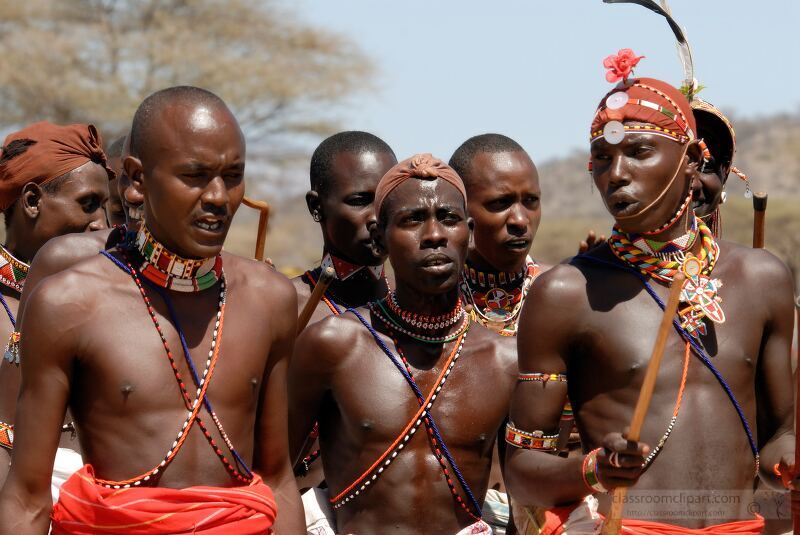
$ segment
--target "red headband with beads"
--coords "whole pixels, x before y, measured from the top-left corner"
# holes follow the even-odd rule
[[[650,78],[627,79],[634,67],[642,57],[636,57],[631,49],[623,49],[615,56],[608,56],[603,63],[609,71],[606,76],[607,81],[622,81],[604,96],[598,107],[591,125],[590,134],[591,143],[601,138],[612,144],[621,142],[626,132],[632,131],[653,133],[667,137],[682,144],[696,138],[696,123],[688,100],[678,89],[665,82]],[[634,121],[643,124],[637,125],[624,125],[624,121]]]

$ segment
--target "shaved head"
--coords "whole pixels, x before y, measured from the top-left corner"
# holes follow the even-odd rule
[[[491,154],[513,152],[521,152],[527,154],[525,150],[514,140],[501,134],[489,133],[475,136],[467,140],[458,147],[450,159],[449,164],[458,174],[462,179],[468,192],[473,184],[482,178],[478,176],[474,176],[472,172],[472,164],[475,157],[481,153],[487,153]]]
[[[152,134],[153,127],[162,117],[165,110],[169,108],[179,107],[188,108],[194,110],[191,122],[202,129],[203,124],[210,125],[213,121],[211,114],[212,110],[222,109],[232,114],[222,99],[210,91],[201,88],[190,86],[175,86],[155,92],[146,98],[139,106],[134,116],[130,133],[126,141],[131,155],[139,157],[148,150],[150,143],[157,143],[159,139],[154,139]]]

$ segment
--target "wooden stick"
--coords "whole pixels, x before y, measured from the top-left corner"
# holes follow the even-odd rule
[[[251,208],[259,210],[259,219],[254,257],[256,260],[263,261],[264,257],[265,246],[267,226],[270,213],[270,205],[266,202],[244,197],[243,204]]]
[[[671,284],[669,296],[662,318],[645,376],[635,408],[627,438],[631,441],[639,441],[642,428],[653,394],[668,334],[672,328],[672,322],[679,304],[680,294],[685,277],[680,271],[674,278]],[[614,490],[611,508],[603,527],[602,535],[618,535],[621,529],[623,504],[627,491],[627,487],[618,487]]]
[[[298,335],[307,325],[313,313],[317,307],[328,287],[335,278],[335,272],[333,268],[329,266],[322,270],[320,277],[315,286],[309,298],[301,312],[298,319],[297,331]]]
[[[754,222],[753,235],[753,248],[764,248],[765,240],[765,219],[768,196],[766,192],[758,192],[753,195]]]
[[[796,376],[795,407],[795,433],[800,429],[800,403],[798,403],[800,396],[800,298],[797,298],[795,304],[796,341],[796,367],[795,372]],[[792,489],[791,493],[793,533],[800,534],[800,512],[795,504],[800,504],[800,491]],[[795,453],[795,462],[794,460],[795,472],[800,466],[800,449],[796,440]]]

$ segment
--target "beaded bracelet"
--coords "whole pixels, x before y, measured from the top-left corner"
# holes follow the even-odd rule
[[[10,424],[0,421],[0,446],[10,451],[12,450],[13,446],[14,430],[14,426]]]
[[[518,377],[518,381],[527,382],[539,382],[546,383],[550,381],[566,383],[568,378],[565,374],[547,373],[533,372],[535,373],[519,373]]]
[[[506,434],[505,439],[508,444],[524,449],[532,449],[548,451],[556,451],[559,435],[546,435],[541,431],[527,432],[514,427],[512,423],[506,424]]]
[[[608,491],[599,480],[598,473],[597,453],[602,449],[598,448],[593,450],[584,457],[582,465],[582,477],[584,482],[592,493],[607,493]]]

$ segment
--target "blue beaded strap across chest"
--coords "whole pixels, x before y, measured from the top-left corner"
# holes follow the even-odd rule
[[[711,372],[722,387],[735,409],[745,431],[758,469],[759,457],[759,449],[746,416],[732,390],[722,375],[712,362],[709,356],[698,340],[683,328],[677,319],[672,319],[673,325],[681,337],[691,345],[692,351],[697,357]],[[573,257],[569,264],[584,261],[599,264],[628,272],[639,278],[648,293],[663,311],[665,308],[665,303],[658,295],[646,277],[637,270],[616,262],[612,262],[587,255],[583,254]]]
[[[159,287],[152,283],[147,279],[143,277],[143,281],[160,295],[166,304],[171,321],[179,336],[183,352],[191,374],[196,385],[200,385],[200,378],[194,365],[183,331],[181,327],[173,304],[166,290]],[[247,477],[252,478],[253,474],[246,462],[241,457],[235,449],[229,446],[228,448],[238,464]],[[122,262],[116,258],[107,251],[104,250],[99,253],[110,259],[119,268],[130,275],[130,269]],[[203,399],[203,404],[207,411],[212,415],[216,414],[207,395]]]
[[[436,424],[432,414],[428,413],[426,418],[429,423],[433,435],[441,448],[442,453],[450,465],[458,481],[468,498],[477,515],[478,518],[482,517],[482,510],[480,504],[475,498],[470,488],[446,445]],[[387,346],[373,327],[357,310],[350,308],[345,312],[352,312],[357,318],[368,330],[380,348],[401,373],[414,392],[420,403],[424,402],[425,397],[419,389],[413,378],[406,369]]]

